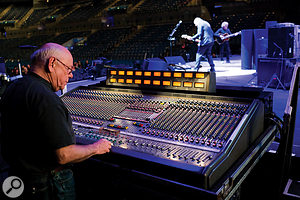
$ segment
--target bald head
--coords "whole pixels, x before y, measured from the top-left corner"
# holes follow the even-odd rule
[[[65,57],[69,59],[73,57],[72,56],[70,52],[65,47],[55,43],[47,43],[43,45],[31,55],[32,66],[35,68],[36,67],[40,67],[45,66],[49,59],[49,58],[54,57],[60,59],[64,58]]]
[[[31,55],[32,64],[31,68],[31,72],[35,73],[46,80],[51,84],[54,91],[63,90],[67,84],[68,80],[73,77],[72,71],[73,67],[73,58],[70,52],[64,47],[58,44],[54,43],[47,43],[43,45]]]

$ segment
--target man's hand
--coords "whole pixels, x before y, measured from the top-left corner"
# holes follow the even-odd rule
[[[84,145],[77,145],[75,144],[60,148],[56,150],[57,159],[59,164],[74,163],[80,162],[87,159],[92,156],[98,154],[104,154],[110,151],[110,150],[112,143],[106,140],[106,139],[102,139],[92,144]]]
[[[108,153],[110,151],[112,144],[111,142],[105,139],[100,139],[100,140],[94,143],[93,145],[95,145],[96,150],[96,154],[101,154]]]

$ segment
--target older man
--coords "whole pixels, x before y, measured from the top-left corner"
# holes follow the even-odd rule
[[[103,154],[110,151],[111,143],[106,140],[101,140],[89,145],[76,145],[70,116],[64,104],[61,100],[54,92],[64,89],[69,79],[72,78],[73,64],[73,59],[71,53],[63,46],[53,43],[47,43],[31,55],[32,65],[29,74],[20,79],[15,81],[9,85],[2,97],[1,102],[1,122],[2,126],[1,141],[2,152],[4,159],[10,164],[10,175],[18,176],[23,180],[24,184],[25,190],[23,195],[24,199],[75,199],[75,194],[73,174],[70,168],[70,164],[82,161],[96,154]]]
[[[197,28],[197,33],[193,36],[191,36],[187,39],[195,41],[198,41],[198,49],[196,55],[196,61],[195,68],[199,69],[199,68],[203,67],[201,65],[201,57],[206,56],[206,57],[211,68],[210,71],[214,72],[215,70],[215,65],[214,65],[211,53],[214,42],[214,37],[213,39],[214,34],[209,23],[206,21],[198,17],[197,16],[194,20],[194,24]]]
[[[229,38],[225,40],[223,40],[223,37],[229,35],[231,35],[231,32],[228,27],[229,23],[225,21],[223,23],[222,21],[221,27],[216,31],[214,35],[215,37],[219,37],[221,39],[222,43],[220,43],[220,54],[221,62],[222,60],[224,64],[225,63],[223,59],[224,53],[224,48],[225,50],[226,58],[226,62],[229,63],[230,63],[230,51]]]

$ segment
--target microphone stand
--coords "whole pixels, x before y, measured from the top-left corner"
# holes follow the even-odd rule
[[[170,33],[168,39],[170,42],[170,56],[172,56],[172,41],[175,41],[175,37],[173,37],[174,33],[178,30],[177,29],[182,22],[181,19],[172,31],[171,34]]]

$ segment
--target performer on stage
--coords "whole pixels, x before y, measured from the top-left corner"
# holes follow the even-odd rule
[[[201,57],[206,56],[211,67],[210,71],[214,72],[215,70],[211,52],[214,42],[214,37],[213,39],[214,34],[209,23],[206,21],[198,17],[194,18],[194,23],[197,28],[197,34],[193,36],[185,35],[183,35],[180,37],[190,40],[198,42],[198,49],[196,55],[196,62],[195,67],[197,70],[202,67],[201,64]]]
[[[215,71],[214,65],[211,53],[212,48],[214,43],[214,39],[213,36],[214,34],[209,23],[206,21],[198,17],[197,16],[194,20],[195,27],[196,25],[197,27],[197,34],[191,37],[192,41],[199,40],[197,53],[196,54],[196,64],[195,68],[199,69],[199,68],[203,67],[199,64],[201,64],[201,58],[202,56],[206,56],[211,67],[210,71]]]
[[[226,58],[226,62],[229,63],[230,63],[230,53],[229,38],[224,40],[223,41],[224,36],[229,35],[231,35],[231,32],[228,27],[229,23],[225,21],[221,24],[221,28],[220,28],[216,31],[214,35],[215,37],[219,37],[221,42],[220,45],[220,57],[222,62],[225,63],[224,58],[223,60],[224,52],[224,48],[225,50]]]

